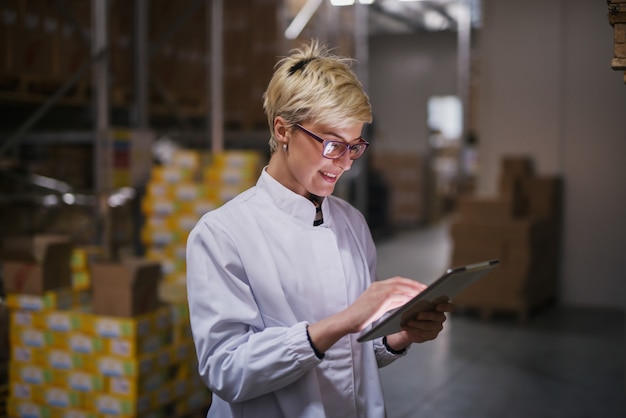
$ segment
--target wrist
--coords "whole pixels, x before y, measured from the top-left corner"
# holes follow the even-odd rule
[[[397,339],[392,336],[389,339],[388,336],[384,336],[382,342],[386,349],[391,353],[396,355],[400,355],[406,353],[407,349],[410,344],[404,344]]]

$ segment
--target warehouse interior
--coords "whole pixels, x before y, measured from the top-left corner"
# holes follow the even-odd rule
[[[200,217],[252,185],[269,156],[267,125],[261,99],[276,60],[310,38],[318,38],[343,55],[354,58],[354,68],[371,99],[374,121],[363,133],[371,145],[366,158],[356,162],[335,191],[364,213],[378,247],[380,278],[401,275],[430,283],[449,267],[499,257],[500,269],[460,295],[444,332],[436,341],[412,347],[407,358],[381,370],[389,418],[422,416],[469,417],[617,417],[626,415],[626,302],[626,229],[620,208],[626,206],[626,136],[623,129],[626,100],[626,2],[578,0],[383,0],[343,2],[324,0],[5,0],[0,3],[0,245],[2,284],[0,288],[0,416],[48,416],[71,412],[82,416],[204,416],[212,397],[196,376],[185,301],[185,235]],[[148,389],[140,381],[140,368],[161,364]]]

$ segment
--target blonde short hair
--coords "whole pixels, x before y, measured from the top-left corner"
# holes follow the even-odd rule
[[[275,66],[273,75],[263,96],[263,105],[271,133],[269,144],[272,153],[278,149],[278,143],[274,135],[274,121],[277,116],[282,116],[290,127],[306,121],[340,127],[355,123],[372,123],[372,113],[369,99],[356,75],[350,67],[352,59],[331,54],[327,48],[315,39],[299,48],[292,50],[290,55],[279,60]]]

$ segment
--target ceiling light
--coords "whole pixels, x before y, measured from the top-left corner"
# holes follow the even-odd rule
[[[330,0],[331,5],[336,6],[344,6],[353,5],[355,2],[355,0]]]
[[[322,1],[323,0],[307,0],[307,1],[298,13],[294,18],[291,23],[285,31],[284,35],[288,39],[296,39],[300,34],[313,15],[319,7]]]

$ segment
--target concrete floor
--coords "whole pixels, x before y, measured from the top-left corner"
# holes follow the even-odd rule
[[[552,306],[533,313],[526,324],[520,325],[516,318],[503,316],[487,321],[461,313],[450,314],[444,330],[437,340],[413,346],[406,357],[381,370],[388,414],[388,418],[434,417],[439,418],[528,418],[596,418],[626,418],[626,391],[625,367],[626,353],[624,312],[598,309]],[[378,242],[378,272],[381,277],[400,275],[430,283],[449,266],[451,246],[445,223],[425,229],[404,232]]]

